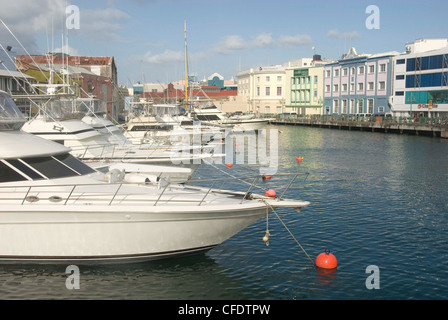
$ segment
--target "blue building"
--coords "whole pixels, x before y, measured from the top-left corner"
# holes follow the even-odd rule
[[[390,112],[390,107],[388,101],[389,96],[392,94],[393,76],[393,66],[392,61],[393,57],[399,54],[398,52],[389,52],[377,54],[358,54],[354,48],[351,48],[348,54],[346,54],[338,61],[325,65],[324,70],[324,114],[345,115],[383,115]]]

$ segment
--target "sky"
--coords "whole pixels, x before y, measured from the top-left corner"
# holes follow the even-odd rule
[[[188,73],[196,75],[199,81],[217,72],[227,79],[235,78],[238,72],[246,69],[279,64],[302,58],[311,58],[315,53],[326,59],[338,59],[352,47],[359,53],[404,52],[406,44],[420,38],[448,38],[448,24],[446,18],[448,10],[448,1],[356,0],[347,1],[255,0],[18,0],[0,0],[0,42],[4,48],[10,45],[17,54],[44,54],[51,51],[63,51],[73,55],[100,56],[114,56],[117,65],[119,85],[131,86],[135,83],[167,83],[183,79],[185,75],[184,42],[184,22],[187,28],[187,51]]]

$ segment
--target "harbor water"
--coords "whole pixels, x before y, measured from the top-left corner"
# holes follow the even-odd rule
[[[284,196],[312,202],[299,213],[291,209],[278,209],[266,219],[262,219],[225,242],[206,253],[144,263],[101,266],[79,266],[79,289],[68,289],[66,283],[70,274],[66,272],[66,266],[30,266],[12,265],[0,267],[0,299],[115,299],[170,300],[410,300],[448,300],[448,140],[432,137],[288,126],[271,126],[267,129],[279,130],[278,149],[279,157],[278,173],[310,173],[299,177]],[[334,272],[322,273],[314,267],[312,260],[327,249],[337,257],[338,267]],[[288,179],[273,175],[270,181],[259,182],[264,189],[286,186]],[[268,246],[262,241],[268,226],[270,235]],[[236,164],[229,171],[235,174],[239,172]],[[299,164],[295,159],[298,155],[304,158]],[[372,274],[376,287],[372,288]],[[368,271],[373,266],[377,272]]]

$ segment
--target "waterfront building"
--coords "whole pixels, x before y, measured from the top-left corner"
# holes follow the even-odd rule
[[[415,118],[420,116],[431,117],[448,117],[448,39],[443,38],[441,39],[419,39],[412,43],[406,43],[406,52],[393,57],[394,71],[394,87],[393,94],[390,99],[391,111],[395,117],[396,116]]]
[[[48,83],[48,75],[50,68],[58,72],[63,68],[69,69],[71,76],[71,81],[77,82],[81,89],[77,93],[80,98],[94,97],[103,101],[106,105],[107,114],[116,119],[122,111],[119,108],[124,105],[122,100],[125,98],[120,94],[118,82],[117,68],[114,57],[71,56],[66,54],[58,53],[49,53],[45,55],[17,55],[16,62],[19,69],[23,72],[36,78],[38,82],[43,84]],[[54,78],[54,81],[62,81],[62,76]],[[44,73],[40,72],[44,69]]]
[[[283,112],[289,114],[297,114],[302,116],[323,113],[323,71],[324,65],[329,62],[322,61],[320,55],[314,55],[313,59],[307,58],[303,58],[289,63],[285,73],[286,77],[286,83],[285,87],[286,95],[286,103]]]
[[[323,113],[337,115],[356,115],[360,116],[371,115],[384,115],[390,113],[390,107],[388,101],[388,97],[392,94],[393,74],[392,58],[400,53],[394,51],[375,54],[358,54],[354,48],[351,48],[348,54],[345,54],[339,61],[325,65],[324,70],[324,106]]]
[[[21,73],[23,72],[18,72],[14,62],[15,60],[16,54],[11,46],[7,46],[6,51],[0,50],[0,90],[7,92],[11,94],[25,94],[31,92],[30,84],[35,83],[34,77]]]
[[[283,112],[286,103],[285,94],[285,83],[286,79],[285,72],[286,69],[284,65],[275,65],[271,66],[262,66],[242,71],[237,74],[238,94],[244,104],[246,104],[246,107],[242,106],[241,111],[248,112],[272,114],[273,113],[278,114]]]

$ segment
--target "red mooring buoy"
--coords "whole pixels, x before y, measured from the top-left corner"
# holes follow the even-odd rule
[[[328,250],[326,250],[326,251],[318,255],[316,259],[316,265],[318,268],[329,269],[333,269],[337,268],[337,260],[335,256]]]
[[[262,178],[264,180],[270,180],[271,178],[271,176],[269,175],[263,175]]]
[[[228,163],[226,164],[227,168],[232,168],[232,163]]]
[[[297,159],[296,160],[299,162],[303,161],[303,157],[299,156],[295,158]]]
[[[274,197],[275,199],[276,195],[276,191],[272,189],[270,189],[265,192],[265,196],[270,197]]]

